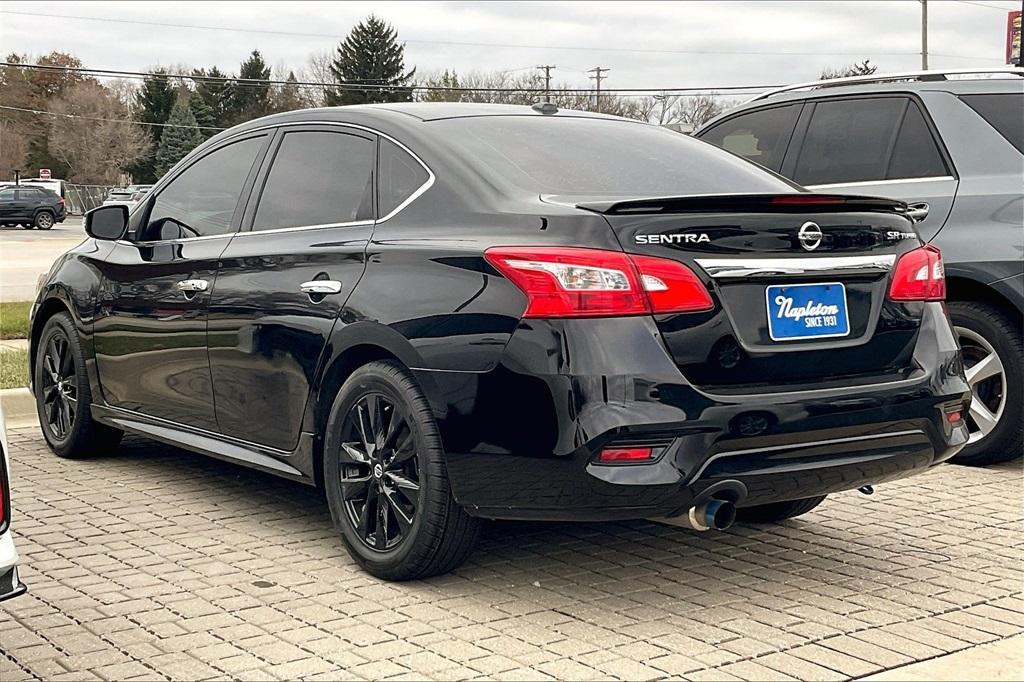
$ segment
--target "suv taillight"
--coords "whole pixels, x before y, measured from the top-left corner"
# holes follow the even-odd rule
[[[485,258],[528,296],[525,318],[601,317],[639,315],[654,313],[691,312],[713,308],[713,303],[707,289],[692,271],[683,264],[673,260],[601,250],[572,247],[495,247],[485,251]]]
[[[896,262],[889,291],[889,298],[898,301],[940,301],[945,299],[946,289],[941,252],[934,246],[926,245],[903,254]]]

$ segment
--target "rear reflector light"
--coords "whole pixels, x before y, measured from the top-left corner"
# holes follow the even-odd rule
[[[898,260],[894,269],[889,294],[890,299],[900,301],[939,301],[944,300],[946,292],[943,263],[940,251],[935,246],[927,245],[903,254]]]
[[[610,448],[602,450],[598,457],[598,462],[638,462],[652,459],[653,452],[652,448],[646,447],[637,447],[633,448]]]
[[[601,250],[570,247],[496,247],[485,251],[485,258],[528,297],[525,318],[600,317],[638,315],[654,313],[688,312],[711,309],[713,303],[705,286],[689,268],[673,260]]]
[[[962,420],[962,411],[954,411],[956,412],[951,412],[946,415],[949,423],[956,423]]]

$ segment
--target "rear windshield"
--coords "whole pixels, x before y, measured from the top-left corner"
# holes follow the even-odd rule
[[[959,97],[980,115],[1018,150],[1024,153],[1024,92],[1020,93],[1005,93],[965,95]]]
[[[480,170],[523,189],[541,194],[578,195],[666,196],[713,193],[762,193],[793,192],[792,185],[755,165],[714,146],[657,126],[605,119],[526,116],[483,116],[439,120],[432,123],[458,154],[479,163]]]

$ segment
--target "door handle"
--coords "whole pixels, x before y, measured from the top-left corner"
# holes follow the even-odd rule
[[[926,219],[929,213],[929,203],[915,203],[908,206],[907,214],[914,222],[921,222]]]
[[[199,292],[206,291],[208,287],[208,281],[200,279],[181,280],[175,284],[175,288],[179,291],[184,292]]]
[[[304,293],[312,295],[318,295],[337,294],[341,292],[342,288],[342,283],[334,280],[314,280],[305,282],[300,285],[300,289]]]

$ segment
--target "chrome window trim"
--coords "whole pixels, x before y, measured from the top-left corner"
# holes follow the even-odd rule
[[[228,142],[234,138],[262,131],[290,127],[316,125],[332,126],[355,129],[373,134],[391,141],[407,153],[422,166],[428,175],[427,180],[394,209],[385,216],[372,220],[355,221],[314,225],[298,226],[268,230],[242,230],[221,235],[214,235],[166,240],[139,242],[128,240],[115,240],[123,243],[149,246],[159,244],[168,244],[236,236],[236,235],[277,233],[292,231],[373,225],[385,222],[395,216],[433,186],[436,177],[433,171],[419,156],[400,141],[389,135],[369,127],[352,123],[333,121],[304,120],[291,122],[270,124],[240,131],[225,138],[218,142]],[[156,196],[166,186],[158,183],[147,193]],[[137,209],[144,202],[140,202],[133,208]]]
[[[859,181],[840,183],[832,183],[809,185],[803,186],[809,189],[829,189],[834,188],[879,185],[896,184],[902,184],[918,182],[934,182],[954,180],[957,179],[949,174],[942,176],[930,176],[918,178],[903,178],[869,181]]]
[[[717,279],[738,279],[778,275],[829,274],[847,274],[856,272],[875,273],[885,273],[891,270],[896,258],[894,254],[866,256],[793,257],[781,258],[698,258],[694,261],[711,277]]]

